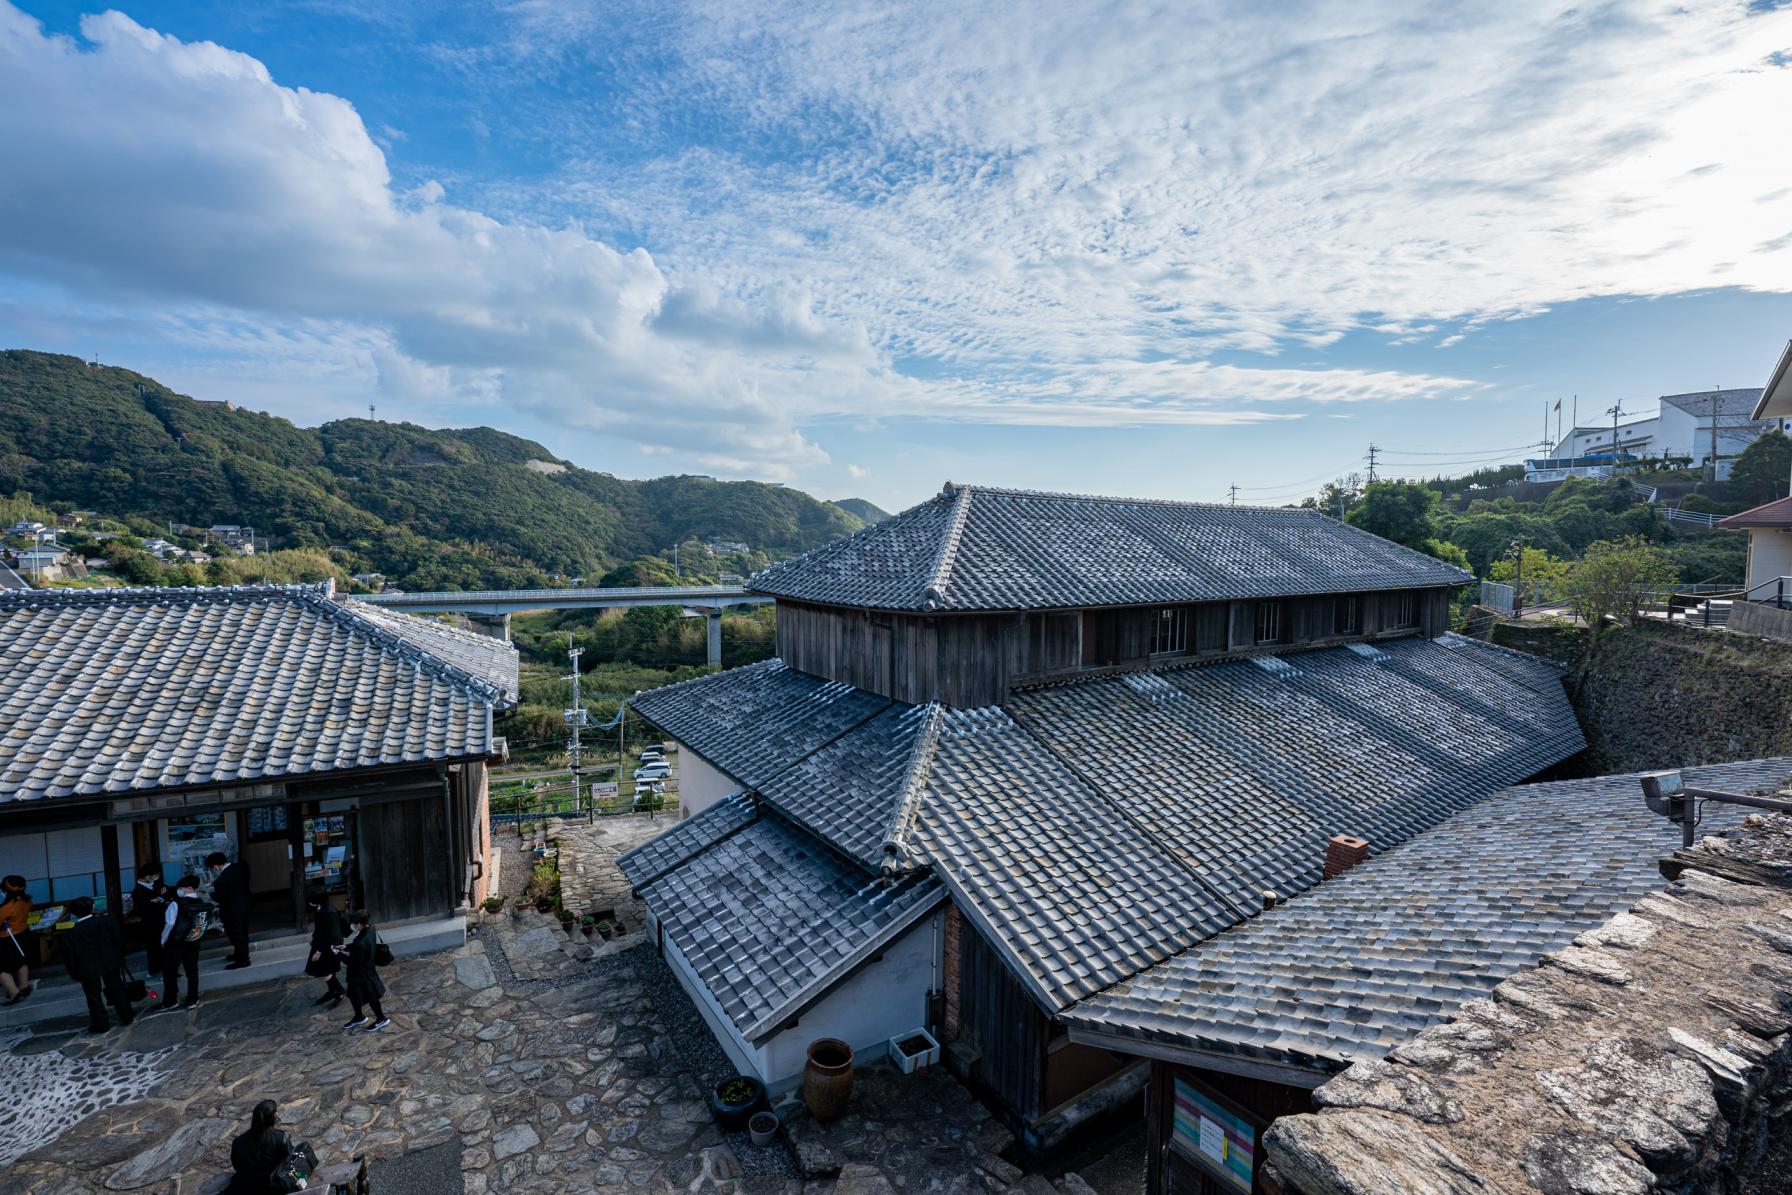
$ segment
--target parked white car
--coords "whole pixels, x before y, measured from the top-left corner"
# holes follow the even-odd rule
[[[667,777],[670,773],[670,767],[664,761],[646,764],[636,769],[633,773],[633,779],[637,782],[657,780]]]

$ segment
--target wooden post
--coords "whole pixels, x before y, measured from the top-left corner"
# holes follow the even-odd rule
[[[100,828],[104,888],[107,901],[107,909],[116,920],[124,917],[123,886],[120,879],[120,857],[117,825],[105,822]]]

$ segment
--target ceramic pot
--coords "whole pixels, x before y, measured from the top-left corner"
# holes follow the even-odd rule
[[[750,1116],[768,1108],[764,1085],[756,1077],[735,1075],[714,1085],[710,1091],[709,1106],[719,1127],[725,1131],[736,1132],[747,1129]],[[741,1083],[748,1089],[743,1098],[733,1101],[724,1099],[722,1088]]]
[[[803,1079],[803,1095],[805,1106],[817,1121],[826,1122],[837,1118],[846,1108],[853,1086],[853,1051],[846,1041],[835,1038],[821,1038],[810,1044]]]
[[[779,1128],[779,1119],[774,1113],[762,1111],[753,1114],[748,1121],[748,1129],[752,1143],[755,1147],[763,1147],[771,1145],[775,1139]]]

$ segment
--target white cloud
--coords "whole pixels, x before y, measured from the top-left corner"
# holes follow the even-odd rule
[[[735,135],[664,155],[623,184],[600,170],[568,170],[568,187],[582,211],[647,230],[662,261],[734,284],[756,277],[805,276],[819,310],[867,325],[880,348],[1026,393],[1011,371],[1053,373],[1101,362],[1324,346],[1353,331],[1447,347],[1480,324],[1591,296],[1669,294],[1719,285],[1785,291],[1792,276],[1792,163],[1771,148],[1773,115],[1792,109],[1792,7],[1756,12],[1743,0],[1687,5],[1678,0],[1559,0],[1431,7],[1343,0],[1305,5],[1069,3],[1003,6],[710,0],[664,31],[685,72],[651,91],[696,96],[739,123]],[[521,4],[516,53],[550,57],[613,32],[615,4]]]
[[[1635,0],[1422,7],[1355,2],[1280,5],[1061,3],[1016,12],[996,6],[711,0],[679,11],[618,0],[517,3],[481,46],[428,43],[422,51],[485,85],[506,69],[524,81],[608,69],[602,99],[549,86],[527,103],[480,112],[529,123],[565,157],[550,185],[447,177],[458,193],[479,186],[481,212],[430,178],[395,184],[384,149],[415,142],[382,125],[376,141],[348,101],[276,80],[250,56],[159,35],[114,12],[83,19],[81,41],[51,36],[0,0],[0,270],[24,289],[51,286],[88,316],[156,323],[176,338],[287,365],[311,347],[337,379],[353,359],[377,391],[404,405],[510,402],[553,422],[734,472],[789,477],[826,459],[809,434],[831,420],[870,425],[889,417],[1094,427],[1257,423],[1365,401],[1465,399],[1483,388],[1442,371],[1248,367],[1226,353],[1326,349],[1352,333],[1392,342],[1451,346],[1483,324],[1596,294],[1664,294],[1719,285],[1785,290],[1792,275],[1792,168],[1762,132],[1792,101],[1792,71],[1768,63],[1792,44],[1792,12]],[[587,144],[604,124],[638,131],[626,170]],[[612,248],[592,228],[620,228],[653,250]]]

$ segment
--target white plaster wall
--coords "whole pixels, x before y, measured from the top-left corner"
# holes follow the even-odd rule
[[[1751,589],[1780,577],[1792,577],[1792,532],[1767,529],[1750,529],[1749,534],[1748,584]],[[1756,598],[1773,596],[1770,594],[1754,594]]]
[[[830,1036],[847,1041],[860,1059],[882,1058],[889,1038],[926,1025],[926,996],[938,976],[941,914],[937,912],[924,918],[887,949],[882,960],[865,968],[802,1015],[797,1025],[767,1040],[757,1051],[760,1076],[774,1092],[800,1082],[810,1042]]]
[[[671,941],[661,944],[666,960],[736,1068],[756,1075],[775,1093],[799,1084],[811,1041],[827,1036],[846,1040],[860,1059],[882,1058],[889,1038],[925,1025],[927,993],[936,982],[941,961],[941,912],[923,918],[886,949],[883,959],[864,968],[800,1016],[797,1025],[773,1036],[757,1048],[743,1039],[697,979],[692,966]]]
[[[698,813],[740,789],[741,785],[725,775],[683,744],[679,744],[677,752],[678,798],[681,809],[681,816],[688,817]]]

